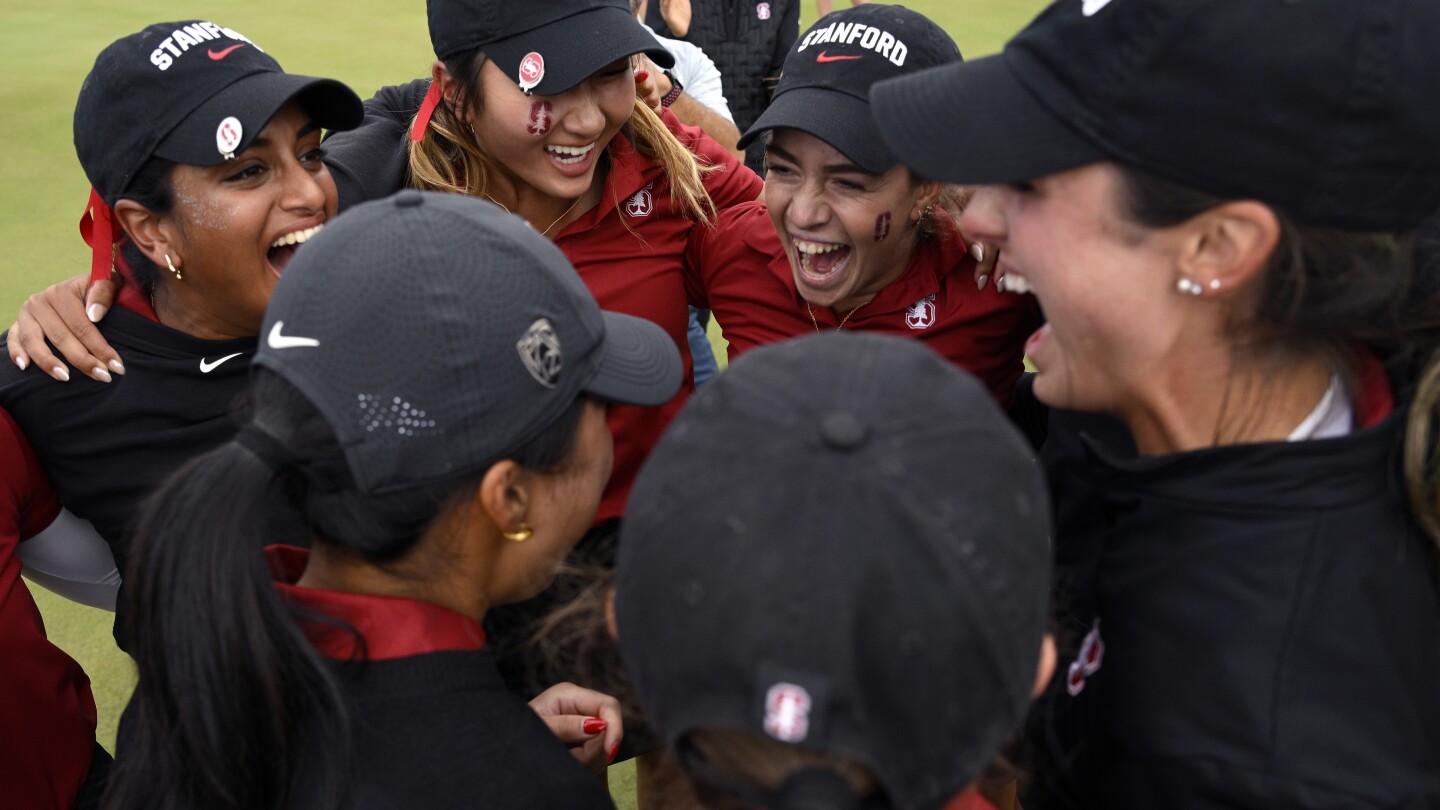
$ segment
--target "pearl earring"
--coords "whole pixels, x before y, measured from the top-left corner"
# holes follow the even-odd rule
[[[1187,277],[1182,277],[1177,281],[1176,286],[1177,291],[1183,294],[1197,296],[1202,294],[1203,290],[1202,285]]]

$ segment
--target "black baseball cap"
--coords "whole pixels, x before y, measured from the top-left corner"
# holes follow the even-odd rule
[[[885,145],[870,113],[869,91],[874,82],[963,59],[951,36],[924,15],[900,6],[870,3],[831,13],[812,26],[790,49],[771,103],[739,140],[742,150],[768,129],[795,128],[820,138],[867,172],[881,175],[901,161]]]
[[[159,23],[112,43],[101,52],[81,87],[72,124],[77,155],[91,184],[108,206],[123,196],[138,171],[153,155],[186,165],[207,166],[219,164],[246,149],[274,115],[291,100],[298,100],[317,125],[333,131],[354,128],[363,118],[363,105],[354,92],[340,81],[285,73],[277,61],[240,33],[205,20]]]
[[[1017,182],[1109,158],[1221,197],[1262,199],[1303,222],[1346,229],[1397,230],[1413,227],[1440,205],[1440,52],[1440,4],[1430,0],[1056,0],[997,55],[880,83],[872,92],[873,113],[888,145],[918,174],[967,185]]]
[[[528,93],[551,96],[565,92],[613,62],[637,53],[644,53],[656,64],[665,69],[675,64],[671,54],[632,17],[627,0],[427,0],[430,35],[436,56],[442,60],[471,49],[482,49],[490,61]]]
[[[696,762],[686,736],[700,728],[738,730],[856,759],[871,768],[896,808],[938,808],[970,783],[1018,726],[1026,710],[1048,620],[1050,509],[1041,473],[1027,444],[980,383],[917,342],[894,337],[843,333],[809,336],[752,350],[694,396],[652,451],[631,492],[619,547],[616,605],[621,653],[646,717],[690,767]]]
[[[608,401],[650,406],[666,402],[678,391],[684,373],[676,346],[661,327],[644,319],[602,311],[562,252],[522,220],[485,201],[455,194],[403,191],[388,198],[356,206],[334,220],[299,251],[273,290],[254,363],[282,375],[314,404],[335,430],[358,490],[365,493],[397,491],[475,472],[525,445],[557,420],[583,393]]]

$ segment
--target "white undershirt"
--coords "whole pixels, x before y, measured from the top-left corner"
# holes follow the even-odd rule
[[[1288,436],[1288,441],[1334,438],[1349,435],[1353,429],[1353,409],[1337,375],[1332,375],[1329,387],[1314,409]]]

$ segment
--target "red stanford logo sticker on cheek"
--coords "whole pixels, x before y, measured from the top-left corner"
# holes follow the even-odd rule
[[[1105,648],[1099,629],[1099,618],[1083,640],[1079,653],[1068,669],[1066,683],[1068,693],[1072,696],[1077,696],[1084,690],[1088,678],[1098,672],[1102,666]]]
[[[544,59],[538,52],[530,52],[522,58],[518,71],[519,85],[520,89],[528,93],[543,80],[545,72]]]
[[[782,682],[774,685],[768,690],[765,703],[766,712],[763,727],[770,736],[783,742],[796,743],[803,741],[808,735],[809,727],[809,717],[813,702],[808,692],[801,686]]]
[[[527,130],[530,134],[543,136],[550,131],[553,120],[553,104],[548,101],[537,101],[532,104]]]
[[[874,241],[878,242],[883,241],[889,236],[892,217],[892,213],[887,211],[877,216],[875,224]]]

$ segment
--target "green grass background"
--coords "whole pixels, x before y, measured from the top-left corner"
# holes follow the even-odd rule
[[[73,153],[71,120],[77,92],[98,51],[114,39],[156,21],[189,18],[209,19],[247,34],[293,72],[340,78],[365,97],[381,86],[424,75],[431,61],[423,3],[418,0],[312,0],[306,3],[148,0],[129,0],[124,3],[71,0],[0,0],[0,108],[5,112],[0,141],[0,243],[9,246],[0,278],[0,324],[7,323],[27,294],[88,268],[88,251],[76,234],[76,224],[89,189]],[[80,606],[32,586],[52,639],[82,664],[91,678],[100,713],[99,740],[112,749],[117,718],[134,684],[133,664],[114,647],[110,632],[112,614]],[[952,34],[967,58],[994,52],[1049,0],[911,0],[907,5],[930,16]],[[633,776],[630,768],[613,769],[611,785],[620,808],[633,807]],[[802,27],[816,19],[813,0],[805,0]],[[845,8],[849,0],[836,0],[836,8]]]

